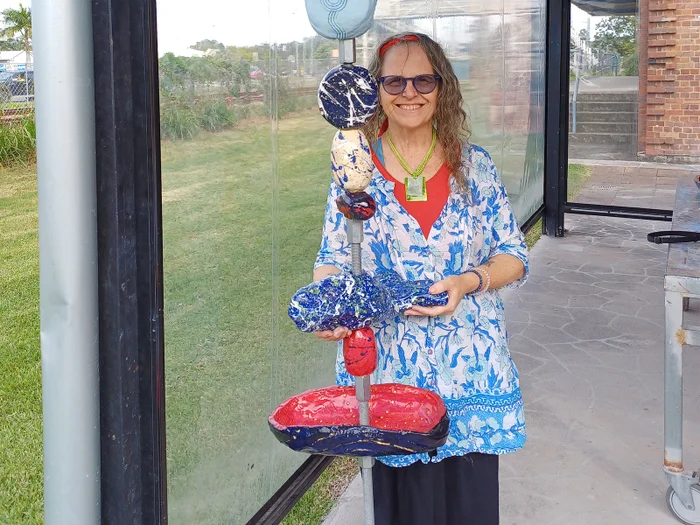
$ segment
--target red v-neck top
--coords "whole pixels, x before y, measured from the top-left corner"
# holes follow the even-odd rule
[[[450,172],[447,163],[443,164],[435,175],[426,181],[428,200],[420,202],[406,200],[405,185],[393,177],[387,170],[383,164],[383,154],[381,160],[373,148],[371,157],[377,169],[387,180],[394,183],[394,193],[397,200],[403,207],[419,224],[425,238],[429,236],[431,228],[442,212],[447,202],[450,192],[449,176]],[[380,144],[378,149],[382,149]]]

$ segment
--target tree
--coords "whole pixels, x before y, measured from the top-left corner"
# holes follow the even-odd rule
[[[637,74],[637,62],[636,58],[637,54],[636,36],[637,32],[637,18],[634,16],[618,16],[606,18],[597,25],[595,35],[595,39],[591,46],[598,51],[617,54],[622,62],[625,74],[630,75]]]
[[[203,51],[208,51],[212,49],[223,51],[225,50],[225,45],[221,43],[216,40],[205,39],[205,40],[200,41],[189,47],[192,49]]]
[[[31,9],[25,8],[20,2],[19,9],[8,8],[2,11],[3,22],[6,27],[0,32],[0,36],[12,38],[19,34],[19,39],[23,42],[23,46],[26,56],[26,64],[30,64],[30,54],[31,50],[30,41],[32,37],[32,30]]]
[[[22,41],[18,39],[12,39],[8,39],[0,40],[0,51],[24,51],[24,45]]]

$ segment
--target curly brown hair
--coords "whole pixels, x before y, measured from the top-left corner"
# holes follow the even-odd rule
[[[461,93],[459,81],[445,53],[439,44],[423,33],[410,32],[391,36],[377,46],[369,67],[369,71],[375,79],[380,77],[383,64],[383,57],[378,52],[385,44],[392,40],[397,39],[403,40],[394,45],[416,45],[421,47],[426,54],[436,74],[440,75],[442,79],[438,95],[434,120],[438,139],[444,150],[447,164],[454,180],[460,189],[466,189],[466,182],[462,167],[462,149],[469,139],[470,131],[467,115],[463,107],[463,98]],[[386,118],[386,114],[380,106],[374,115],[362,129],[371,144],[377,141],[380,129]],[[404,40],[407,36],[417,37],[417,40]]]

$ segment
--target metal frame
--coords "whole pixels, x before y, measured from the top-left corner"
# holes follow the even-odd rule
[[[570,15],[572,0],[549,0],[547,18],[546,98],[545,119],[545,193],[544,198],[546,210],[543,223],[544,234],[557,237],[565,235],[564,213],[615,217],[648,220],[671,221],[673,213],[671,210],[603,205],[571,202],[567,200],[569,106]]]
[[[570,41],[570,22],[571,0],[549,0],[547,8],[547,53],[545,70],[546,74],[545,141],[544,199],[546,208],[543,224],[543,230],[548,236],[564,236],[564,209],[567,193],[569,110],[568,109],[569,91],[569,70],[568,65]]]
[[[313,455],[303,463],[257,513],[245,525],[278,525],[315,482],[335,458],[328,456]]]
[[[94,89],[95,108],[98,245],[100,368],[100,420],[102,483],[102,525],[153,525],[167,522],[164,385],[163,275],[162,256],[159,110],[157,66],[155,0],[93,0],[92,7],[95,84]]]
[[[684,345],[700,346],[700,328],[684,326],[684,312],[687,308],[689,298],[700,298],[700,253],[698,245],[694,243],[674,243],[669,246],[667,268],[664,279],[665,299],[664,380],[664,458],[663,469],[672,490],[668,495],[669,505],[678,517],[677,511],[670,503],[672,496],[676,495],[685,509],[700,515],[700,509],[696,508],[690,486],[700,483],[699,472],[686,470],[683,463],[683,374],[682,355]],[[686,181],[679,184],[676,194],[675,210],[677,214],[673,222],[672,230],[693,231],[698,230],[696,194],[697,190],[694,184]]]
[[[604,205],[570,202],[565,202],[565,212],[573,214],[581,214],[614,217],[661,221],[671,221],[673,216],[673,211],[658,209],[621,206]]]

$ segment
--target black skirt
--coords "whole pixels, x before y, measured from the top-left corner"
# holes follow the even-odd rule
[[[376,525],[499,525],[499,505],[498,456],[474,453],[463,456],[448,458],[436,463],[424,464],[420,461],[406,467],[389,467],[377,461],[373,468],[373,481]]]

